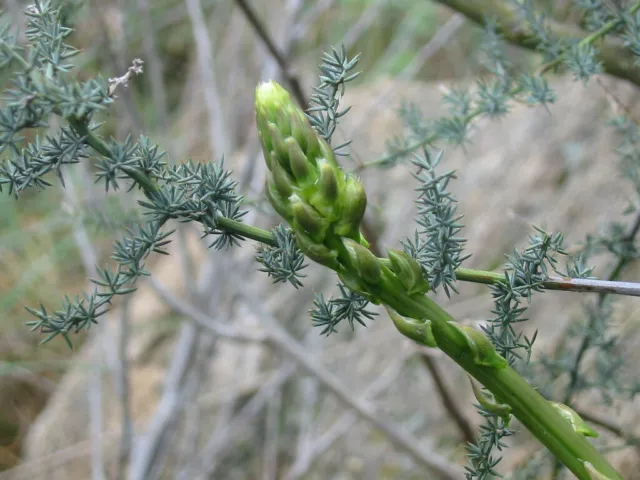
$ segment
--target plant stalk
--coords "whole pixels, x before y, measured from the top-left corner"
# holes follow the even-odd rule
[[[425,296],[414,298],[407,295],[402,295],[399,289],[394,289],[389,295],[383,292],[388,289],[384,286],[380,289],[381,301],[407,317],[430,320],[433,333],[436,337],[439,348],[503,402],[509,405],[514,416],[560,461],[581,480],[593,480],[582,462],[589,462],[601,473],[613,480],[622,480],[621,476],[593,446],[583,435],[575,432],[570,424],[530,385],[511,367],[500,368],[478,365],[465,346],[460,344],[456,329],[449,322],[453,321],[452,317],[432,300]]]
[[[598,451],[580,434],[575,432],[569,422],[563,419],[549,403],[511,367],[498,368],[479,364],[470,352],[468,344],[461,342],[459,330],[452,324],[453,318],[432,300],[424,295],[408,295],[400,285],[387,278],[373,288],[372,294],[385,304],[405,316],[420,320],[429,320],[439,348],[498,398],[502,402],[509,404],[515,417],[570,470],[581,480],[593,480],[582,462],[588,462],[612,480],[624,480]],[[269,245],[276,245],[271,232],[254,227],[223,217],[217,217],[217,227]],[[109,155],[109,149],[105,143],[88,130],[86,123],[80,120],[68,119],[77,132],[86,137],[87,144],[103,155]],[[505,280],[503,276],[495,273],[461,269],[459,278],[482,283],[494,283]],[[147,195],[152,195],[158,188],[155,180],[136,170],[126,172],[137,181]],[[350,264],[345,252],[341,250],[342,265]],[[389,259],[379,259],[381,264],[388,269]],[[348,267],[343,273],[352,273]]]
[[[640,283],[622,282],[593,279],[580,279],[556,277],[551,277],[546,281],[542,282],[541,287],[547,290],[554,290],[578,292],[595,292],[609,294],[617,294],[629,296],[640,296]],[[225,230],[262,243],[271,246],[276,246],[275,239],[270,231],[247,225],[241,222],[220,216],[216,220],[218,227]],[[457,280],[490,285],[506,281],[504,274],[498,272],[461,268],[457,268],[456,273]],[[85,122],[72,118],[66,118],[70,125],[81,135],[85,138],[86,143],[100,154],[106,156],[110,154],[107,144],[89,130]],[[157,183],[150,177],[135,169],[127,169],[127,174],[141,186],[147,196],[158,190]],[[390,267],[390,262],[382,257],[381,262]]]

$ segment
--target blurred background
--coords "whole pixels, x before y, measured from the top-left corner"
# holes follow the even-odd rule
[[[322,269],[308,266],[303,290],[272,283],[253,260],[257,247],[250,241],[226,252],[210,251],[194,225],[177,225],[168,257],[150,257],[151,274],[131,299],[118,304],[88,332],[75,336],[73,351],[60,339],[39,347],[40,335],[29,332],[24,305],[57,308],[64,295],[75,296],[89,289],[88,278],[109,259],[112,243],[139,220],[135,195],[123,191],[107,195],[93,185],[90,161],[65,171],[66,187],[27,192],[18,199],[0,194],[0,479],[170,478],[271,479],[383,479],[440,478],[433,465],[464,479],[465,443],[474,439],[480,422],[467,378],[447,357],[418,348],[398,334],[382,309],[366,329],[345,326],[327,339],[312,327],[308,313],[315,293],[334,294],[336,278]],[[273,77],[290,88],[294,80],[307,98],[316,84],[322,52],[344,44],[349,57],[361,53],[358,79],[349,84],[341,105],[353,107],[338,128],[338,139],[353,140],[343,164],[346,171],[387,154],[387,142],[404,133],[398,110],[406,101],[419,107],[428,119],[443,116],[442,95],[488,74],[482,65],[482,29],[459,14],[430,0],[224,0],[59,0],[64,22],[76,29],[69,43],[83,51],[75,60],[78,78],[122,76],[134,58],[144,59],[144,74],[133,79],[104,117],[101,134],[119,139],[146,134],[165,149],[170,162],[223,160],[233,171],[250,212],[244,221],[269,229],[279,222],[262,195],[264,169],[253,117],[254,86]],[[621,219],[634,189],[620,178],[613,133],[605,124],[616,98],[633,111],[638,100],[637,86],[604,75],[586,85],[564,76],[548,76],[559,100],[548,110],[515,105],[503,120],[479,120],[465,149],[446,147],[442,169],[459,171],[453,189],[459,199],[470,257],[465,266],[498,269],[515,246],[525,245],[533,224],[566,234],[569,246]],[[385,170],[360,170],[369,197],[368,216],[380,248],[398,247],[399,241],[413,234],[415,180],[407,163]],[[540,330],[534,358],[553,356],[568,323],[584,318],[585,295],[548,292],[533,299],[526,330]],[[491,294],[486,287],[464,283],[450,300],[440,292],[436,298],[460,321],[476,325],[491,315]],[[606,415],[631,438],[638,429],[638,402],[598,402],[586,392],[581,399],[593,415]],[[499,470],[518,474],[531,459],[545,459],[538,444],[522,433],[512,440]],[[638,303],[628,299],[615,303],[616,328],[625,333],[625,347],[633,356],[637,345]],[[202,323],[230,324],[246,332],[277,332],[278,341],[236,342],[217,335]],[[640,478],[637,449],[620,447],[610,455],[627,478]],[[539,55],[509,46],[508,57],[528,70],[541,63]],[[4,0],[3,7],[15,28],[24,25],[22,0]],[[570,20],[569,1],[535,2]],[[594,274],[602,276],[611,269],[612,259],[603,254]],[[598,445],[607,445],[619,438],[604,433]],[[186,305],[206,315],[196,322]],[[639,278],[633,265],[624,278]],[[280,55],[264,44],[267,36]]]

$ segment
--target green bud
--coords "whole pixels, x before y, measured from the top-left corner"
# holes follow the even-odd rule
[[[360,232],[359,227],[366,208],[366,194],[358,179],[354,176],[346,177],[338,165],[334,152],[324,139],[312,128],[304,113],[293,101],[287,91],[275,82],[271,81],[259,85],[256,90],[256,120],[267,167],[273,174],[269,179],[269,199],[275,201],[274,207],[279,213],[286,210],[289,214],[285,218],[295,230],[300,229],[317,242],[323,242],[330,228],[332,235],[351,238],[368,248],[368,244]],[[288,205],[293,194],[297,195],[299,204]]]
[[[471,377],[469,377],[474,395],[481,406],[489,412],[502,418],[507,428],[510,421],[511,407],[507,404],[501,403],[497,401],[491,392],[485,392],[475,383]]]
[[[381,300],[375,294],[370,291],[370,286],[360,277],[358,272],[349,271],[341,267],[337,272],[340,280],[350,291],[357,293],[366,299],[371,303],[375,305],[381,305]]]
[[[327,144],[321,136],[314,130],[305,118],[306,126],[304,130],[305,142],[307,147],[305,151],[308,157],[316,159],[321,157],[326,158],[325,154],[326,150],[322,146]],[[329,146],[327,146],[333,156],[333,152]]]
[[[275,122],[279,129],[281,133],[285,138],[291,135],[291,123],[292,113],[293,109],[298,108],[292,102],[289,108],[278,109],[275,113]]]
[[[310,184],[316,180],[316,176],[312,165],[307,157],[300,147],[296,140],[292,137],[288,137],[285,141],[291,172],[297,181],[302,184]]]
[[[341,219],[337,224],[335,230],[338,235],[356,238],[359,234],[359,226],[365,212],[367,202],[366,193],[361,183],[355,176],[350,175],[346,177],[344,186],[340,192],[342,208]]]
[[[323,157],[318,160],[319,177],[316,182],[314,191],[310,196],[308,200],[310,204],[324,216],[332,222],[340,217],[340,206],[337,201],[339,194],[339,185],[342,178],[342,171],[334,169]]]
[[[269,175],[267,175],[265,190],[266,195],[269,201],[278,214],[290,224],[293,222],[293,216],[291,206],[288,200],[283,199],[279,193],[274,183],[274,179]]]
[[[256,114],[258,118],[265,118],[269,121],[274,122],[276,118],[277,112],[289,110],[296,107],[287,91],[275,81],[264,82],[257,86],[256,91],[255,98]]]
[[[600,435],[594,430],[588,426],[576,412],[565,404],[550,401],[549,403],[556,409],[564,419],[570,423],[574,431],[585,436],[597,438]]]
[[[613,480],[612,478],[599,472],[590,462],[584,462],[582,463],[590,476],[591,480]]]
[[[382,274],[381,267],[379,261],[371,251],[357,242],[349,238],[343,238],[342,241],[348,252],[354,267],[360,276],[366,283],[375,285],[380,281]]]
[[[266,160],[273,148],[271,141],[271,137],[265,132],[268,132],[268,122],[263,118],[258,118],[258,132],[262,150]]]
[[[290,198],[295,230],[301,229],[307,233],[317,242],[322,242],[324,239],[326,231],[328,227],[328,223],[313,207],[306,203],[296,195],[294,193]]]
[[[281,165],[275,162],[272,169],[270,173],[267,174],[277,190],[280,196],[285,200],[293,193],[292,180],[289,174],[283,169]]]
[[[319,162],[319,172],[318,189],[326,201],[330,203],[334,203],[338,197],[338,180],[334,168],[325,161]]]
[[[281,149],[281,145],[278,141],[291,136],[295,139],[311,164],[315,166],[315,159],[323,155],[322,140],[308,122],[301,108],[296,105],[287,91],[274,80],[260,84],[256,89],[255,103],[257,127],[263,138],[263,146],[276,151],[279,159],[282,160],[286,150]],[[288,171],[289,165],[283,165]],[[328,146],[331,156],[333,153]]]
[[[339,268],[339,264],[337,260],[338,253],[331,250],[323,244],[320,244],[313,241],[312,238],[302,232],[296,231],[295,233],[297,242],[300,249],[307,257],[314,261],[331,269],[336,270]]]
[[[494,346],[486,335],[479,331],[469,326],[461,325],[456,322],[451,321],[447,323],[457,329],[460,336],[459,340],[465,342],[473,358],[474,363],[484,366],[493,367],[500,369],[504,368],[508,366],[508,361],[503,357],[498,354]]]
[[[301,149],[306,153],[308,153],[308,146],[307,137],[305,134],[305,129],[311,128],[306,118],[301,118],[297,115],[294,115],[291,120],[291,135],[299,144]]]
[[[393,271],[409,295],[426,293],[429,289],[429,283],[423,278],[422,269],[418,262],[403,251],[389,249],[387,252],[392,265]]]
[[[428,347],[437,348],[437,344],[433,335],[431,328],[431,321],[427,320],[418,320],[402,316],[396,311],[390,307],[385,306],[390,317],[397,329],[400,333],[420,344],[428,346]]]
[[[273,146],[273,154],[272,158],[276,158],[278,162],[286,171],[290,171],[289,161],[287,147],[285,143],[284,138],[274,123],[269,123],[268,128],[271,142]]]

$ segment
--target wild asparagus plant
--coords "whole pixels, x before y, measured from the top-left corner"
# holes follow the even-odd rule
[[[594,435],[572,410],[565,406],[547,401],[513,369],[485,334],[471,327],[458,324],[451,316],[426,294],[429,288],[419,263],[403,251],[389,250],[387,259],[378,258],[370,250],[359,229],[365,211],[366,195],[360,182],[354,175],[345,175],[336,162],[332,149],[310,125],[301,109],[295,105],[287,91],[274,81],[260,84],[256,91],[256,118],[268,171],[265,190],[273,207],[291,226],[302,250],[309,258],[335,271],[345,286],[376,304],[385,306],[400,333],[423,345],[439,348],[486,388],[493,395],[493,399],[476,389],[478,400],[489,408],[501,409],[506,416],[511,413],[580,479],[588,480],[598,478],[619,479],[623,478],[585,438],[585,434]]]
[[[557,237],[544,236],[522,255],[514,254],[510,260],[514,275],[460,268],[461,253],[453,200],[442,191],[432,192],[447,214],[437,220],[448,228],[446,237],[438,230],[439,245],[406,242],[403,250],[388,250],[386,259],[374,256],[360,230],[367,197],[357,177],[345,174],[336,163],[335,152],[327,143],[340,115],[332,98],[340,85],[349,78],[353,62],[327,53],[325,80],[335,76],[329,100],[318,97],[317,109],[327,108],[327,115],[318,113],[311,125],[281,87],[271,82],[258,88],[256,100],[258,124],[269,172],[266,192],[276,211],[291,225],[292,231],[279,226],[271,232],[242,224],[241,196],[235,194],[235,184],[221,163],[166,165],[163,151],[144,137],[123,142],[101,139],[94,117],[112,102],[115,88],[143,70],[141,62],[134,63],[127,75],[107,81],[99,78],[79,83],[66,76],[72,66],[67,60],[78,52],[63,41],[72,30],[59,24],[58,11],[48,2],[37,2],[27,10],[29,18],[26,55],[7,29],[0,29],[0,68],[17,70],[12,88],[6,92],[0,115],[0,184],[17,196],[28,188],[51,186],[45,176],[91,156],[98,157],[97,180],[107,189],[117,190],[124,181],[141,190],[146,198],[140,203],[149,221],[128,231],[126,238],[116,243],[113,258],[119,267],[99,269],[94,293],[66,300],[60,310],[50,313],[44,307],[29,310],[38,318],[30,325],[45,334],[45,341],[90,327],[104,313],[115,296],[133,293],[137,278],[148,274],[143,265],[150,252],[163,253],[170,233],[162,230],[170,219],[201,222],[205,235],[214,236],[213,248],[225,248],[247,237],[268,246],[257,255],[265,270],[276,279],[298,286],[304,255],[338,273],[346,302],[343,306],[316,299],[317,311],[313,321],[330,333],[339,319],[359,320],[372,314],[366,310],[366,300],[385,306],[399,332],[418,343],[443,350],[488,391],[472,383],[477,398],[483,409],[507,423],[513,414],[581,479],[621,478],[585,438],[594,434],[570,407],[546,401],[510,367],[515,338],[508,338],[510,327],[487,329],[491,340],[480,331],[458,324],[426,294],[430,287],[423,264],[445,249],[449,259],[427,272],[432,287],[454,288],[454,279],[492,284],[496,298],[504,300],[504,316],[520,309],[510,300],[539,288],[638,294],[638,286],[582,279],[553,279],[539,273],[546,258],[541,250],[558,249]],[[504,55],[495,47],[502,39],[489,27],[493,65],[490,69],[500,80],[494,84],[479,87],[478,109],[472,110],[466,92],[453,92],[447,97],[456,110],[455,118],[435,123],[435,130],[389,157],[371,164],[389,165],[408,152],[429,145],[436,136],[462,143],[472,119],[479,115],[495,116],[506,112],[506,97],[525,92],[528,103],[549,104],[554,97],[542,77],[527,77],[511,91],[498,91],[511,83]],[[26,142],[20,132],[44,126],[51,115],[67,120],[56,134]],[[438,190],[438,182],[447,182],[451,175],[434,176],[433,168],[439,159],[427,151],[418,166],[427,173],[424,183]],[[585,53],[571,48],[567,57],[575,72],[585,73]],[[637,17],[628,17],[628,42],[637,47]],[[611,20],[585,41],[587,46],[612,28]],[[524,286],[511,283],[520,274],[528,276]],[[529,16],[527,22],[538,22],[540,16]]]

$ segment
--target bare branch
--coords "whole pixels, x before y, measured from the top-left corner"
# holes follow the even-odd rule
[[[195,322],[186,322],[181,328],[165,384],[164,390],[159,404],[151,420],[146,432],[141,435],[134,446],[129,471],[129,477],[133,480],[145,480],[156,461],[164,434],[176,416],[184,393],[183,386],[197,346],[199,328]]]
[[[267,407],[266,426],[266,437],[264,447],[264,454],[262,480],[277,480],[278,464],[279,423],[279,418],[282,406],[282,390],[277,390],[272,397]]]
[[[605,294],[614,294],[630,296],[640,296],[640,283],[625,282],[606,280],[574,278],[564,278],[555,276],[551,276],[545,281],[541,282],[541,287],[546,290],[554,290],[572,292],[587,292]],[[503,273],[462,268],[456,270],[456,276],[458,280],[486,284],[493,284],[506,281]]]
[[[131,405],[129,391],[130,381],[129,371],[128,352],[129,326],[130,322],[129,315],[130,296],[126,296],[122,306],[121,306],[117,347],[117,363],[115,375],[116,381],[116,389],[120,400],[122,412],[122,431],[118,457],[117,478],[124,479],[126,468],[133,442],[134,430],[131,413]]]
[[[270,342],[277,350],[286,354],[293,359],[310,374],[314,376],[319,382],[345,404],[356,411],[360,417],[364,419],[386,435],[389,440],[413,458],[416,462],[433,471],[439,478],[448,479],[460,479],[462,474],[462,469],[456,465],[451,464],[447,459],[434,452],[428,452],[419,447],[419,440],[403,430],[383,419],[370,404],[354,397],[350,391],[330,372],[309,356],[305,349],[280,326],[274,317],[263,312],[254,304],[255,300],[245,294],[245,299],[250,308],[262,318],[269,333]]]
[[[194,322],[203,327],[213,331],[218,335],[227,339],[244,342],[263,342],[267,341],[267,335],[262,332],[242,332],[230,326],[221,323],[184,302],[159,283],[155,278],[149,277],[149,283],[153,289],[173,310],[194,320]]]
[[[156,30],[151,18],[150,8],[150,4],[149,0],[137,0],[138,8],[141,14],[141,18],[142,42],[142,46],[149,68],[151,88],[156,120],[161,127],[166,130],[168,123],[168,114],[167,95],[163,79],[163,72],[164,68],[162,60],[156,48]]]
[[[316,459],[323,456],[336,442],[350,431],[358,421],[358,415],[352,411],[345,413],[336,421],[321,435],[316,438],[309,446],[302,455],[299,455],[285,477],[285,480],[294,480],[303,477],[309,470]],[[403,369],[408,357],[396,361],[387,367],[365,390],[360,398],[364,401],[370,401],[387,389],[397,377],[398,373]]]
[[[103,368],[98,368],[90,374],[87,393],[90,417],[90,435],[92,439],[91,459],[92,473],[93,480],[105,480],[105,466],[103,446],[103,433],[104,429],[102,383]],[[95,276],[97,272],[96,266],[97,260],[97,255],[86,230],[81,222],[76,222],[73,227],[73,238],[80,252],[84,267],[88,275]],[[104,362],[104,348],[106,340],[103,323],[92,332],[95,343],[95,350],[93,354],[96,365],[102,367]],[[74,182],[71,177],[62,173],[66,179],[64,183],[66,187],[64,191],[65,199],[71,209],[77,208],[78,200]]]
[[[213,60],[214,56],[211,41],[207,27],[205,23],[200,0],[186,0],[187,10],[193,27],[196,46],[198,66],[200,70],[201,82],[204,92],[204,100],[209,118],[209,137],[211,152],[220,156],[231,151],[229,143],[229,137],[225,131],[223,111],[219,96]]]
[[[295,371],[295,366],[291,364],[286,364],[275,372],[262,386],[259,390],[247,404],[234,418],[223,431],[215,433],[204,448],[199,456],[198,465],[195,465],[188,469],[189,472],[205,472],[205,478],[211,478],[214,472],[218,459],[225,455],[226,451],[234,445],[234,440],[249,424],[287,380],[292,376]]]
[[[438,368],[436,360],[428,353],[420,351],[419,355],[422,362],[430,373],[433,379],[442,404],[449,415],[456,424],[461,433],[465,443],[474,444],[476,437],[473,427],[458,405],[454,396],[445,382]]]
[[[269,344],[279,352],[287,355],[314,377],[343,403],[356,411],[358,415],[384,433],[391,442],[412,457],[416,462],[432,471],[440,478],[448,480],[459,479],[463,472],[462,468],[449,462],[446,458],[434,452],[425,451],[419,446],[420,441],[412,435],[383,419],[369,403],[355,398],[349,391],[333,374],[317,363],[300,344],[283,329],[273,317],[265,312],[255,304],[255,299],[243,290],[242,295],[250,309],[262,319],[266,326],[267,336],[262,339]],[[207,315],[190,306],[169,292],[165,291],[163,297],[171,307],[183,314],[194,314],[193,320],[207,328],[219,330],[220,326]]]
[[[291,88],[293,96],[301,107],[306,110],[309,106],[306,96],[303,91],[298,78],[294,73],[285,54],[280,51],[253,9],[249,4],[247,0],[236,0],[236,3],[240,8],[251,26],[267,48],[274,59],[276,60],[284,78]]]

